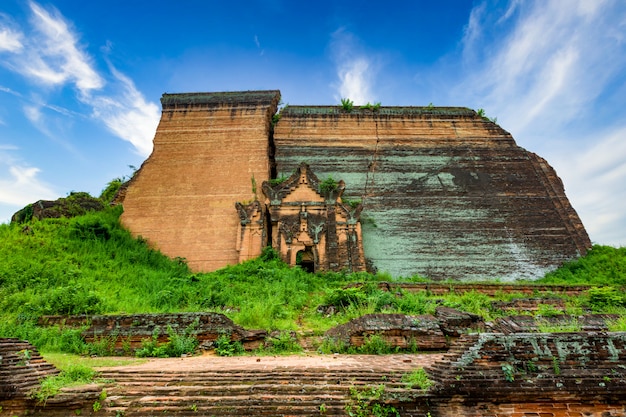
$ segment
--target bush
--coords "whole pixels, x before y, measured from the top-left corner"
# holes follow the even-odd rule
[[[332,192],[337,189],[338,185],[337,181],[336,181],[331,177],[330,176],[327,178],[319,184],[319,191],[322,195],[326,195]]]
[[[30,395],[40,403],[45,403],[47,399],[54,396],[60,392],[61,388],[69,386],[91,383],[98,375],[96,371],[84,365],[75,364],[68,367],[68,369],[61,371],[59,375],[47,377],[41,381],[39,388]]]
[[[229,357],[238,355],[243,353],[244,351],[243,345],[239,341],[235,341],[231,340],[231,336],[228,334],[221,334],[218,338],[214,343],[215,349],[215,353],[219,356],[225,356]]]
[[[362,346],[357,349],[358,353],[379,355],[393,353],[396,351],[381,335],[377,334],[372,334],[364,338],[364,342]]]
[[[302,346],[298,342],[296,338],[289,332],[282,332],[276,337],[270,337],[266,339],[264,346],[262,351],[273,354],[284,354],[297,353],[303,351]]]
[[[614,307],[620,307],[626,305],[626,299],[621,291],[614,287],[598,287],[592,288],[588,291],[589,304],[594,311],[598,312]]]
[[[352,288],[341,289],[343,288],[333,289],[324,299],[324,304],[335,306],[336,308],[344,310],[351,305],[358,306],[366,303],[367,299],[367,296],[360,287],[350,287]]]
[[[341,106],[343,110],[349,113],[352,112],[354,104],[354,102],[348,98],[342,98],[341,101]]]
[[[401,378],[402,382],[406,384],[407,388],[412,389],[417,387],[422,390],[428,390],[434,383],[423,368],[419,368],[415,370],[405,374]]]

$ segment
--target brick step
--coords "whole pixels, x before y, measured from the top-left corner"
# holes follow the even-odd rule
[[[135,385],[158,385],[163,386],[186,385],[196,385],[208,387],[214,386],[235,385],[253,385],[257,384],[292,385],[296,384],[305,385],[317,385],[322,384],[329,385],[352,382],[362,384],[373,384],[388,383],[392,384],[401,381],[401,375],[369,377],[343,377],[339,376],[300,378],[280,378],[271,376],[259,378],[231,378],[227,377],[221,378],[187,378],[183,377],[169,378],[125,377],[119,377],[108,374],[100,376],[104,379],[114,381],[118,384],[123,384],[128,386]]]
[[[139,378],[146,379],[150,378],[161,379],[189,379],[200,378],[212,380],[237,379],[246,379],[253,380],[267,378],[302,379],[325,377],[330,379],[335,378],[345,379],[354,378],[386,378],[399,377],[407,371],[382,371],[378,372],[366,371],[331,371],[324,369],[315,372],[269,371],[256,372],[240,371],[239,370],[231,371],[165,372],[122,372],[103,370],[100,371],[100,375],[104,378],[117,379],[126,379]]]
[[[347,392],[351,385],[328,385],[324,384],[310,385],[302,385],[298,384],[290,385],[257,384],[253,385],[227,385],[210,387],[181,385],[177,386],[136,386],[130,387],[126,386],[116,387],[106,391],[112,393],[122,392],[127,396],[135,396],[151,394],[163,396],[192,396],[197,395],[201,396],[212,395],[263,395],[264,393],[299,394],[304,393],[308,394],[318,392]]]
[[[125,407],[106,406],[103,410],[108,415],[122,414],[126,417],[165,415],[187,416],[252,416],[267,415],[272,416],[291,415],[302,415],[307,416],[316,415],[345,415],[345,407],[348,399],[338,399],[328,396],[300,400],[292,398],[283,399],[272,397],[248,400],[240,398],[236,398],[231,401],[220,397],[218,402],[211,398],[192,398],[178,401],[174,404],[160,401],[159,397],[146,397],[142,401],[132,403]],[[319,410],[325,410],[324,414]]]

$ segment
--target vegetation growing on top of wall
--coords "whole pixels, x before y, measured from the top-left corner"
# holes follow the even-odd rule
[[[341,101],[341,106],[343,110],[349,113],[352,112],[354,104],[354,102],[348,98],[342,98]]]
[[[104,210],[70,218],[33,220],[26,224],[0,224],[0,337],[16,337],[28,340],[42,350],[82,353],[96,352],[104,346],[86,346],[80,334],[81,330],[37,326],[38,316],[54,314],[96,314],[201,311],[223,312],[237,324],[247,328],[288,331],[308,331],[319,335],[330,328],[366,314],[382,312],[413,314],[433,313],[439,304],[478,314],[489,320],[506,314],[493,306],[494,299],[509,300],[517,295],[503,294],[494,298],[475,292],[435,296],[427,291],[410,292],[399,289],[392,293],[379,288],[379,281],[394,281],[388,274],[338,273],[310,274],[299,268],[291,268],[280,260],[275,251],[267,248],[260,258],[204,274],[193,274],[182,259],[170,259],[149,247],[145,239],[132,237],[119,223],[120,207],[109,207]],[[595,245],[588,255],[546,276],[540,283],[576,284],[591,283],[598,287],[579,297],[565,297],[566,312],[594,311],[626,314],[626,298],[622,289],[626,282],[626,249]],[[288,340],[274,340],[275,350],[287,344]],[[398,279],[404,281],[425,281],[422,276]],[[545,307],[540,311],[547,315],[560,313]],[[365,285],[346,287],[357,282]],[[172,336],[176,343],[185,341]],[[616,328],[624,325],[616,321]]]
[[[380,101],[373,104],[372,105],[369,101],[368,103],[360,107],[362,108],[360,109],[369,110],[373,112],[377,112],[380,109],[381,105]]]

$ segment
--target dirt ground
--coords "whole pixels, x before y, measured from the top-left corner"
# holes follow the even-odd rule
[[[296,369],[321,368],[336,370],[346,369],[391,370],[409,370],[430,365],[441,358],[444,354],[439,353],[435,354],[403,354],[381,355],[329,355],[309,354],[282,356],[249,356],[221,357],[207,354],[200,356],[193,356],[178,358],[151,358],[145,363],[110,367],[105,368],[120,370],[125,369],[140,372],[172,372],[236,370],[266,370],[290,368]]]

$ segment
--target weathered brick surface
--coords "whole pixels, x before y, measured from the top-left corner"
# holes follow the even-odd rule
[[[26,341],[16,339],[0,338],[0,416],[9,415],[22,411],[34,402],[30,398],[30,392],[38,387],[40,380],[50,375],[58,375],[58,370],[42,358],[36,348]]]
[[[209,271],[240,262],[236,246],[239,219],[234,203],[254,200],[253,181],[258,184],[257,195],[260,195],[260,184],[270,178],[270,146],[269,139],[272,115],[275,111],[281,94],[277,91],[197,94],[164,94],[162,98],[163,112],[155,135],[153,152],[135,175],[124,196],[122,222],[134,235],[143,237],[168,256],[186,258],[190,267],[195,270]]]
[[[447,348],[446,338],[441,329],[439,321],[433,316],[429,315],[412,316],[400,314],[368,314],[341,325],[337,326],[326,332],[326,337],[340,341],[349,346],[362,346],[370,335],[380,335],[389,345],[401,348],[407,348],[414,343],[420,350],[442,350]]]
[[[61,416],[91,414],[92,405],[103,387],[108,392],[97,415],[109,416],[200,415],[228,416],[285,415],[347,415],[345,408],[351,402],[350,389],[385,386],[382,402],[395,407],[403,417],[499,416],[504,417],[540,416],[559,417],[589,416],[613,417],[626,415],[626,333],[589,333],[509,335],[490,333],[463,336],[446,354],[414,355],[312,355],[292,357],[252,357],[222,358],[200,357],[154,360],[138,366],[104,369],[101,376],[110,382],[103,386],[92,385],[68,389],[45,404],[23,403],[21,408],[0,411],[1,416],[24,415]],[[409,389],[402,381],[402,375],[423,366],[436,383],[430,390]]]
[[[608,331],[609,323],[617,320],[620,316],[616,314],[588,314],[580,316],[574,316],[563,314],[559,315],[542,317],[536,317],[528,315],[516,315],[499,318],[487,324],[488,330],[492,332],[511,333],[523,333],[538,332],[541,326],[562,327],[575,325],[583,331],[594,332],[599,332]]]
[[[509,284],[482,284],[460,283],[448,283],[444,284],[432,283],[395,283],[383,282],[379,284],[379,288],[390,290],[393,288],[400,288],[406,291],[417,292],[424,291],[434,295],[442,295],[451,293],[462,294],[469,292],[476,292],[490,296],[495,296],[502,293],[509,294],[517,294],[532,295],[538,293],[542,294],[549,293],[572,296],[578,296],[589,290],[592,286],[582,285],[531,285]]]
[[[193,270],[212,270],[254,255],[238,247],[238,217],[233,204],[254,200],[252,178],[259,186],[275,169],[278,175],[290,175],[304,161],[323,179],[329,175],[346,182],[346,198],[363,201],[363,247],[372,267],[399,276],[423,275],[435,279],[499,279],[536,278],[565,261],[586,253],[591,244],[580,220],[567,200],[562,183],[548,162],[516,145],[510,134],[467,108],[382,107],[376,111],[358,109],[347,114],[338,107],[286,107],[272,132],[271,119],[279,99],[279,91],[173,94],[163,95],[163,114],[155,136],[153,152],[124,193],[123,223],[136,235],[143,236],[169,256],[186,258]],[[329,258],[345,256],[331,251]]]
[[[365,255],[379,271],[387,271],[396,276],[410,276],[416,273],[433,278],[494,279],[536,278],[565,261],[585,253],[591,244],[580,220],[566,198],[562,183],[552,168],[540,157],[517,146],[511,135],[492,122],[484,120],[471,110],[463,108],[380,108],[377,112],[356,109],[349,114],[336,107],[311,107],[289,106],[283,111],[274,133],[278,174],[290,174],[305,159],[321,179],[328,175],[346,181],[346,198],[362,199],[364,208],[362,216]]]
[[[229,335],[232,340],[242,342],[244,348],[251,350],[259,347],[267,336],[267,332],[263,330],[247,330],[233,323],[231,319],[220,313],[170,313],[166,314],[105,315],[85,316],[45,316],[40,319],[39,325],[79,327],[89,325],[82,334],[86,342],[90,343],[104,338],[113,339],[117,353],[125,353],[124,348],[136,349],[140,348],[143,340],[150,339],[155,336],[160,343],[167,343],[170,329],[178,335],[187,332],[197,338],[202,347],[210,348],[215,340],[223,334]]]
[[[499,333],[485,333],[478,335],[467,336],[459,341],[464,347],[454,348],[439,362],[430,368],[440,396],[454,398],[462,395],[466,403],[495,400],[500,403],[539,402],[570,402],[573,397],[582,404],[599,403],[608,404],[626,401],[626,370],[623,366],[626,356],[626,333],[531,333],[507,335]]]

